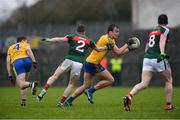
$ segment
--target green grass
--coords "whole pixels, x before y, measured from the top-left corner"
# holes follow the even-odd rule
[[[56,107],[59,97],[63,92],[64,88],[54,87],[55,88],[50,88],[44,99],[40,102],[35,101],[36,96],[31,95],[29,89],[27,105],[24,109],[20,106],[20,102],[19,89],[17,88],[10,88],[0,87],[0,118],[19,118],[23,119],[28,118],[45,118],[43,119],[52,118],[63,118],[70,119],[81,118],[85,119],[88,118],[99,118],[103,119],[105,118],[109,119],[126,118],[124,119],[131,118],[139,118],[143,119],[148,118],[148,119],[159,118],[171,119],[180,118],[180,114],[179,110],[174,111],[170,112],[163,110],[165,101],[164,98],[164,88],[158,87],[151,87],[145,90],[140,93],[133,99],[132,108],[131,112],[124,112],[122,106],[122,97],[127,94],[130,88],[121,87],[115,88],[107,88],[99,91],[94,95],[95,103],[93,106],[87,100],[85,95],[81,95],[74,103],[72,107],[68,107],[60,108]],[[173,101],[176,106],[180,106],[180,88],[176,87],[174,90],[174,94]],[[37,90],[40,91],[40,89]]]

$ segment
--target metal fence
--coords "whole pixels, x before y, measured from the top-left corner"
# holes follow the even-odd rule
[[[121,46],[129,37],[136,36],[141,40],[141,48],[128,54],[123,56],[124,62],[123,69],[121,75],[121,81],[117,84],[123,86],[133,85],[139,82],[141,78],[142,61],[143,59],[145,43],[148,36],[148,30],[144,31],[138,31],[131,29],[131,24],[125,23],[119,23],[115,22],[120,26],[120,39],[117,44]],[[32,71],[30,79],[32,81],[36,80],[39,81],[39,85],[43,85],[48,78],[54,72],[58,65],[62,62],[66,55],[68,50],[68,43],[60,43],[56,44],[52,43],[47,44],[45,43],[40,43],[40,47],[36,50],[34,52],[38,62],[38,71]],[[0,40],[5,39],[11,36],[21,36],[23,35],[32,37],[33,36],[47,37],[62,36],[74,32],[76,25],[47,25],[29,26],[25,26],[21,25],[14,28],[0,28],[1,32],[0,33]],[[180,85],[179,77],[180,63],[179,51],[178,46],[180,46],[179,41],[178,43],[179,38],[178,34],[180,30],[177,29],[173,31],[171,40],[173,40],[169,42],[168,52],[172,58],[170,60],[172,68],[175,87]],[[113,22],[107,22],[103,23],[85,23],[87,27],[87,34],[96,41],[102,34],[106,33],[106,29],[108,25]],[[7,75],[5,63],[6,54],[0,54],[0,86],[9,86],[11,82],[7,80]],[[162,80],[162,76],[155,74],[152,80],[151,84],[159,86],[164,85],[164,81]],[[63,76],[56,81],[54,85],[58,85],[65,86],[68,82],[68,74],[64,74]],[[111,51],[107,58],[109,59],[115,56]],[[81,84],[81,82],[78,83]],[[82,76],[81,79],[82,81]]]

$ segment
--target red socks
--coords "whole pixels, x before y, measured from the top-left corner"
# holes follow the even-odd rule
[[[133,95],[129,93],[128,93],[128,97],[129,95],[132,99]]]
[[[44,89],[48,90],[47,89],[51,86],[50,85],[46,83],[44,87]]]
[[[171,102],[166,102],[166,105],[171,105]]]
[[[68,97],[62,96],[60,102],[63,103],[64,103],[64,102],[67,98]]]

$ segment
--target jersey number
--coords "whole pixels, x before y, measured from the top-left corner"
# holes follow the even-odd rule
[[[76,43],[80,44],[76,47],[76,50],[80,52],[84,52],[84,48],[83,47],[85,46],[85,42],[80,40]]]
[[[149,39],[149,47],[153,47],[155,44],[155,35],[151,35]]]
[[[12,49],[16,50],[19,50],[20,48],[20,44],[16,44],[14,48]]]

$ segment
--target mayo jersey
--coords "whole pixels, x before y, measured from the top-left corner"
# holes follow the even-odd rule
[[[100,64],[101,60],[105,57],[108,52],[108,50],[99,52],[95,50],[93,50],[87,58],[86,61],[90,63],[96,64]],[[110,39],[107,34],[106,35],[102,35],[98,41],[96,45],[100,47],[104,47],[105,46],[109,43],[111,43],[115,45],[115,39]]]
[[[66,58],[77,62],[83,63],[85,58],[85,56],[87,52],[89,47],[91,47],[93,49],[95,46],[95,44],[93,40],[88,38],[86,35],[76,33],[74,34],[70,34],[67,36],[68,40],[69,47],[68,56],[67,54]]]
[[[153,59],[154,58],[158,58],[160,54],[160,35],[163,34],[168,37],[167,38],[168,40],[170,32],[170,31],[167,27],[163,26],[156,26],[156,28],[155,26],[151,32],[150,31],[148,43],[148,48],[147,52],[146,52],[144,57],[147,58]]]
[[[9,47],[8,52],[7,54],[10,55],[11,63],[12,63],[16,60],[22,58],[28,57],[28,55],[26,51],[26,47],[29,46],[31,46],[26,42],[20,42],[15,44],[14,44]]]

